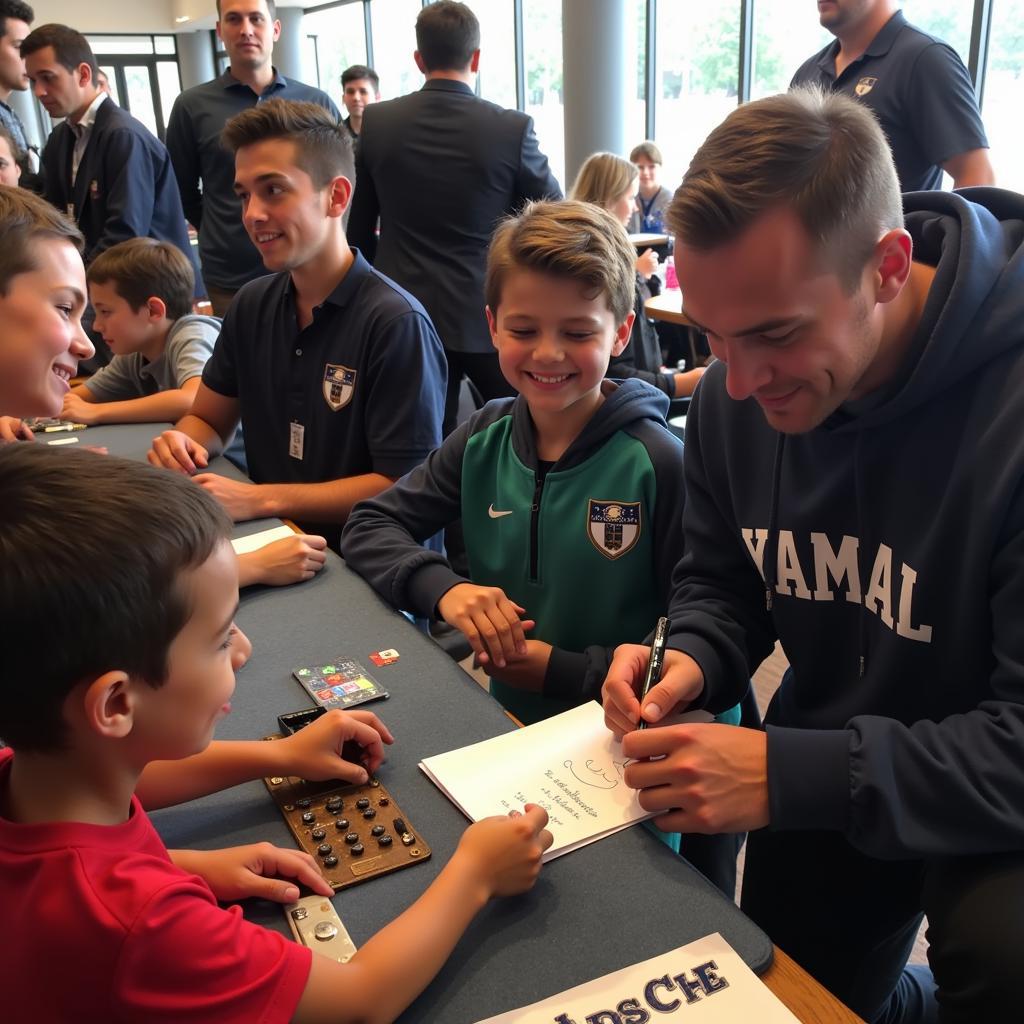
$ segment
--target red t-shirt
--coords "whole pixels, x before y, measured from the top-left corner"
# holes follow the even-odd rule
[[[243,919],[238,906],[222,910],[205,881],[176,867],[138,800],[133,797],[130,815],[124,825],[104,826],[65,822],[23,826],[0,818],[0,1015],[4,1020],[34,1022],[112,1022],[243,1024],[289,1022],[308,980],[312,951]],[[7,787],[13,751],[0,749],[0,790]]]

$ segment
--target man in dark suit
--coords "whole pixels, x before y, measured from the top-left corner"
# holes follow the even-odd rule
[[[36,29],[24,39],[21,50],[33,91],[52,118],[65,118],[50,134],[41,158],[44,197],[76,221],[85,238],[84,260],[88,265],[99,253],[124,240],[145,235],[177,245],[195,265],[179,195],[166,148],[139,120],[115,104],[96,84],[98,68],[89,44],[80,33],[63,25],[49,24]]]
[[[561,190],[537,144],[531,117],[477,98],[473,89],[480,58],[480,30],[476,16],[464,4],[443,0],[423,8],[416,21],[416,63],[427,79],[420,92],[368,106],[364,112],[356,165],[356,186],[348,237],[384,273],[415,295],[426,307],[442,339],[449,365],[444,427],[446,434],[454,428],[461,377],[466,373],[486,400],[511,393],[499,369],[485,319],[484,278],[488,245],[496,222],[532,199],[561,198]],[[374,232],[380,216],[379,244]]]

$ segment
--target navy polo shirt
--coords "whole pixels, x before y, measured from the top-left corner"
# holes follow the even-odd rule
[[[953,156],[988,146],[972,82],[966,68],[952,47],[908,24],[902,12],[895,13],[873,40],[864,54],[835,77],[835,60],[840,48],[838,39],[802,65],[794,76],[790,87],[811,83],[849,95],[872,109],[888,138],[903,192],[940,189],[942,180],[941,164]]]
[[[336,120],[340,120],[339,111],[331,99],[321,90],[287,79],[275,71],[275,78],[259,96],[227,71],[213,80],[186,90],[176,99],[167,124],[166,143],[172,162],[186,218],[198,229],[203,278],[209,284],[232,291],[267,273],[258,252],[251,242],[242,224],[241,203],[234,191],[235,156],[221,145],[220,136],[227,119],[264,101],[275,98],[313,102],[327,109]]]
[[[249,475],[257,483],[316,483],[373,472],[397,478],[418,465],[440,442],[446,383],[446,361],[439,338],[423,306],[414,297],[372,267],[356,249],[353,264],[333,292],[315,309],[312,323],[301,331],[297,321],[294,289],[288,272],[266,276],[243,287],[229,308],[212,356],[203,371],[203,383],[212,391],[239,400]],[[301,524],[308,532],[323,533],[335,544],[341,524]]]

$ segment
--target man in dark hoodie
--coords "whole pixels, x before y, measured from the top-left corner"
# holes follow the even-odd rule
[[[1024,1019],[1019,971],[1024,923],[1024,633],[1019,627],[1024,581],[1024,198],[991,188],[901,196],[884,136],[871,116],[846,97],[799,91],[740,107],[706,139],[668,211],[687,312],[704,326],[718,361],[706,374],[690,410],[685,457],[685,554],[673,578],[671,641],[663,677],[644,702],[642,718],[654,724],[679,704],[715,711],[737,702],[752,671],[780,639],[791,665],[768,711],[766,731],[687,725],[634,731],[642,709],[634,693],[648,657],[643,646],[619,647],[603,688],[606,719],[634,763],[625,775],[662,829],[701,832],[750,830],[742,906],[776,942],[868,1021],[994,1022]],[[924,912],[929,920],[931,975],[903,969]]]

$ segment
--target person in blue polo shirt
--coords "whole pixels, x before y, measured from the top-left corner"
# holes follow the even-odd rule
[[[149,462],[190,474],[219,500],[236,521],[269,516],[292,518],[308,532],[325,535],[333,546],[353,504],[378,493],[417,465],[440,443],[446,379],[444,352],[427,313],[416,299],[373,268],[347,242],[342,221],[352,193],[353,155],[348,130],[316,104],[274,99],[236,116],[224,127],[223,141],[236,160],[235,182],[246,231],[272,274],[245,285],[230,306],[189,415],[154,441]],[[251,485],[202,472],[242,420]]]
[[[988,145],[970,75],[953,48],[908,24],[894,0],[832,0],[818,4],[820,22],[837,40],[806,61],[794,75],[790,87],[815,83],[830,91],[844,92],[872,109],[890,142],[902,193],[940,189],[943,169],[953,178],[953,188],[994,184],[994,175],[988,154]]]
[[[242,226],[238,200],[234,192],[234,161],[220,144],[220,132],[229,118],[270,98],[315,102],[340,120],[340,112],[323,91],[283,77],[272,65],[272,49],[281,32],[274,0],[217,0],[217,34],[229,55],[229,68],[216,79],[184,91],[174,103],[167,126],[166,140],[186,216],[198,231],[204,282],[215,314],[223,317],[234,294],[242,285],[267,273],[258,254]]]

